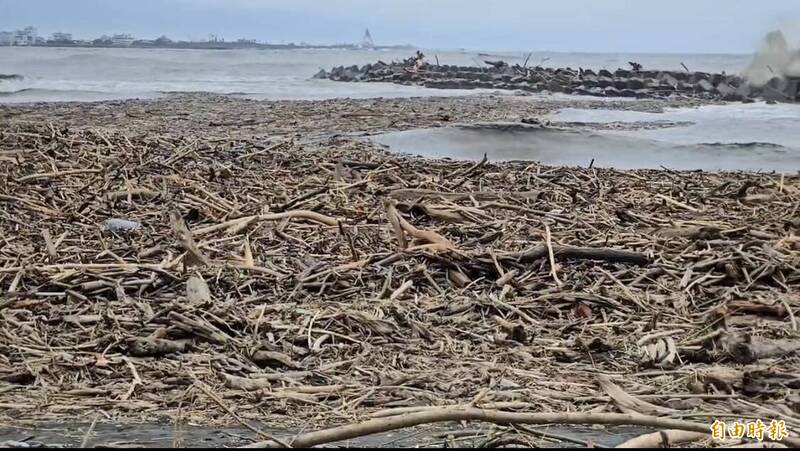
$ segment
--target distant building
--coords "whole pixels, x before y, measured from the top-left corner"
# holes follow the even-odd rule
[[[13,45],[18,46],[31,46],[37,43],[37,28],[29,26],[21,30],[17,30],[14,35]]]
[[[51,41],[56,42],[73,42],[73,37],[71,33],[57,32],[53,33],[51,37]]]
[[[116,34],[111,37],[111,41],[114,46],[127,47],[131,46],[135,40],[130,34]]]
[[[12,32],[0,32],[0,46],[9,46],[13,45],[14,41],[14,33]]]
[[[357,46],[360,48],[374,48],[375,46],[371,35],[368,29],[366,29],[365,33],[359,45]]]
[[[106,35],[103,35],[99,38],[95,39],[92,41],[92,45],[97,46],[109,46],[113,44],[112,39],[111,41],[112,38]]]

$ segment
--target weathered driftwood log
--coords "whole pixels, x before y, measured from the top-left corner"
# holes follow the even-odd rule
[[[628,440],[615,447],[618,448],[668,448],[672,446],[710,438],[708,432],[699,432],[679,430],[662,430],[662,431],[641,435]]]
[[[157,356],[161,356],[167,354],[184,352],[187,347],[187,343],[170,340],[154,338],[137,338],[129,341],[129,354],[136,357]]]
[[[761,359],[786,356],[800,351],[800,341],[793,339],[780,339],[772,340],[746,335],[723,334],[719,337],[718,342],[725,354],[733,361],[744,364],[753,363]]]
[[[552,245],[554,257],[559,260],[574,259],[599,260],[620,263],[630,263],[638,265],[647,265],[651,260],[648,256],[642,253],[631,251],[606,248],[600,248],[580,247],[561,245]],[[549,251],[547,245],[540,245],[524,251],[497,255],[499,259],[514,260],[524,262],[538,260],[547,257]]]
[[[673,419],[634,414],[586,413],[581,412],[559,413],[521,413],[460,407],[443,407],[385,418],[375,418],[366,421],[298,435],[291,442],[292,447],[309,447],[399,429],[438,422],[457,421],[482,421],[497,424],[589,424],[636,425],[708,433],[708,425]],[[270,439],[245,446],[245,448],[273,448],[281,446]]]

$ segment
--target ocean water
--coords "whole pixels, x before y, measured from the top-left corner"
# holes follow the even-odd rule
[[[480,93],[476,91],[443,90],[383,83],[345,83],[311,79],[321,67],[327,70],[334,66],[396,61],[411,56],[410,50],[209,50],[149,49],[37,48],[0,47],[0,74],[19,74],[25,78],[20,81],[0,80],[0,103],[47,101],[88,101],[131,98],[150,98],[171,92],[206,92],[235,95],[249,98],[282,100],[309,99],[433,96],[450,96]],[[545,66],[602,69],[628,68],[628,61],[638,61],[647,69],[682,70],[681,62],[692,70],[735,73],[744,69],[750,60],[749,55],[669,55],[558,53],[532,53],[527,64]],[[512,64],[524,62],[527,55],[520,53],[422,50],[433,63],[438,56],[439,64],[464,65],[481,65],[484,59],[503,59]]]
[[[208,92],[262,100],[276,100],[477,95],[493,91],[479,90],[443,90],[383,83],[346,83],[312,79],[316,72],[336,66],[396,61],[410,56],[411,51],[329,50],[217,50],[36,48],[0,47],[0,74],[20,74],[23,80],[0,80],[0,103],[104,100],[134,98],[154,98],[171,92]],[[436,157],[480,159],[488,148],[491,160],[537,160],[553,164],[585,165],[594,159],[595,165],[624,168],[668,166],[677,169],[735,169],[797,171],[800,167],[800,105],[769,105],[763,104],[736,104],[669,111],[659,114],[604,110],[563,110],[552,115],[551,121],[599,123],[672,121],[690,125],[657,129],[596,130],[589,127],[540,131],[516,127],[452,128],[391,133],[375,139],[397,151]],[[682,64],[695,71],[740,73],[752,58],[747,55],[649,55],[562,53],[533,53],[528,60],[529,65],[615,70],[634,60],[653,70],[682,70]],[[454,65],[481,65],[483,60],[501,59],[522,65],[527,55],[518,53],[423,50],[431,61]]]
[[[703,106],[698,108],[667,109],[662,113],[652,113],[617,110],[590,110],[567,108],[550,115],[549,119],[556,123],[585,123],[589,124],[670,122],[684,125],[670,127],[639,129],[604,130],[604,134],[653,140],[678,145],[699,145],[714,146],[726,144],[736,144],[741,146],[758,148],[761,143],[774,148],[784,148],[800,151],[800,104],[777,104],[771,105],[764,102],[757,102],[748,104],[736,103]]]
[[[530,160],[552,165],[610,167],[621,169],[658,168],[664,167],[680,170],[739,170],[793,173],[800,171],[800,105],[790,104],[769,105],[765,103],[733,104],[667,110],[663,113],[644,113],[636,111],[565,109],[550,115],[551,127],[543,128],[521,124],[481,124],[391,132],[369,138],[393,151],[435,158],[446,157],[479,161],[485,153],[491,161]]]

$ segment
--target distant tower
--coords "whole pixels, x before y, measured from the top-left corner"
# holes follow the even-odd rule
[[[364,48],[374,48],[374,43],[371,35],[368,29],[367,28],[363,37],[359,46],[359,47]]]

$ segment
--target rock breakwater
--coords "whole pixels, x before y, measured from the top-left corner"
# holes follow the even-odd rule
[[[800,86],[796,78],[775,77],[762,86],[754,86],[740,75],[720,73],[642,70],[640,64],[630,63],[634,70],[619,69],[615,71],[563,68],[528,67],[519,65],[510,65],[502,61],[486,61],[485,67],[430,64],[419,55],[400,62],[386,63],[380,61],[362,66],[336,67],[328,71],[322,70],[314,77],[347,82],[387,82],[443,89],[500,89],[542,93],[546,92],[603,97],[660,98],[672,97],[745,102],[759,99],[797,102]]]

